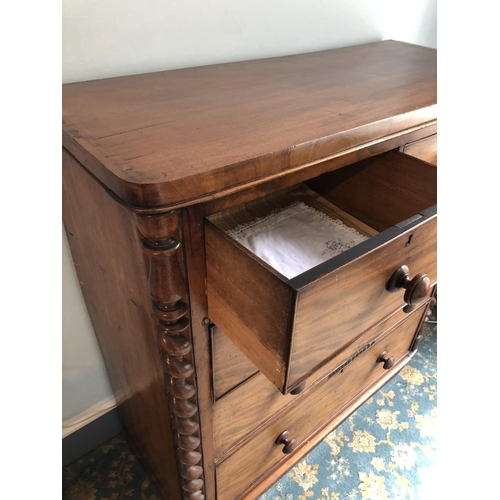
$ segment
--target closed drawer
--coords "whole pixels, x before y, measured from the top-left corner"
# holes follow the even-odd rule
[[[210,216],[205,225],[208,308],[209,317],[284,395],[306,380],[314,381],[320,366],[337,355],[359,335],[402,306],[405,290],[389,293],[387,286],[395,271],[406,264],[411,279],[419,273],[426,273],[430,286],[436,282],[436,170],[433,166],[401,153],[391,152],[330,173],[297,188]],[[369,237],[365,241],[291,279],[286,278],[227,234],[227,229],[251,220],[265,211],[298,200],[341,221]],[[419,298],[424,300],[430,292]]]
[[[318,384],[316,389],[300,400],[300,402],[263,429],[252,439],[217,466],[216,471],[218,496],[219,500],[233,500],[239,497],[261,478],[289,456],[284,454],[284,444],[278,445],[274,441],[286,430],[290,439],[296,439],[293,450],[295,463],[307,450],[307,443],[315,433],[332,423],[336,425],[335,416],[350,406],[352,411],[374,392],[372,388],[376,381],[390,371],[398,371],[408,359],[407,355],[422,318],[423,307],[398,323],[380,337],[374,344],[347,363],[343,363],[328,377]],[[384,352],[388,358],[393,357],[394,365],[386,370],[379,358]]]
[[[248,440],[271,420],[299,400],[307,396],[313,385],[308,380],[304,391],[297,395],[290,394],[282,395],[261,373],[257,373],[231,392],[214,403],[212,416],[213,422],[214,453],[217,461],[230,450],[239,446],[243,442]],[[374,342],[395,325],[406,319],[409,315],[400,309],[364,333],[357,339],[346,347],[338,356],[327,362],[317,370],[317,376],[320,380],[333,372],[340,364],[344,363],[366,347]],[[234,367],[232,360],[228,360],[228,367]],[[227,374],[225,378],[230,381],[232,377]],[[220,330],[217,334],[225,335]],[[410,314],[421,314],[417,311]],[[236,374],[242,370],[234,370]],[[242,354],[237,358],[241,360]]]

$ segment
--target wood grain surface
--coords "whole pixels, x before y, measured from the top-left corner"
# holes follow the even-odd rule
[[[279,387],[284,387],[286,373],[285,360],[288,355],[289,344],[287,340],[290,319],[293,315],[293,290],[275,274],[254,259],[249,253],[236,248],[233,241],[206,220],[205,230],[207,273],[208,314],[211,321],[220,327],[238,348],[274,383]]]
[[[395,41],[385,41],[314,53],[67,84],[63,86],[63,145],[94,175],[124,202],[142,207],[153,207],[193,201],[210,193],[221,195],[227,189],[259,179],[265,180],[286,170],[409,128],[436,121],[436,50]]]
[[[298,445],[295,460],[299,459],[305,451],[300,452],[298,448],[317,430],[336,415],[342,408],[377,380],[386,371],[377,360],[382,352],[388,352],[397,362],[407,354],[422,317],[422,309],[419,315],[413,315],[398,325],[374,345],[322,384],[298,405],[275,421],[216,468],[218,500],[236,500],[258,478],[270,470],[284,458],[283,445],[279,445],[274,442],[283,431],[288,431],[290,438],[297,439]],[[393,369],[397,370],[399,366],[396,362]]]
[[[200,422],[203,469],[204,469],[205,493],[207,499],[216,498],[215,487],[215,467],[213,449],[213,430],[212,426],[213,394],[211,347],[209,327],[206,323],[207,309],[205,251],[203,224],[204,215],[202,206],[197,205],[181,211],[182,219],[184,257],[187,267],[187,277],[189,292],[193,349],[195,361],[197,388],[198,411]]]
[[[316,191],[329,200],[378,231],[382,231],[408,218],[437,203],[437,170],[432,165],[396,151],[386,153],[318,177],[307,183]]]
[[[402,152],[411,156],[413,156],[437,166],[437,134],[435,134],[430,136],[407,144],[402,148]]]
[[[386,280],[404,263],[409,267],[409,278],[427,272],[431,287],[436,283],[436,207],[435,159],[437,121],[436,50],[393,40],[320,52],[68,84],[63,86],[63,215],[76,270],[132,448],[160,489],[162,498],[173,500],[253,500],[406,364],[416,348],[428,300],[411,312],[404,308],[404,289],[392,294],[385,289]],[[222,210],[232,212],[227,223],[240,223],[249,203],[258,206],[264,197],[305,182],[312,206],[341,218],[370,237],[367,241],[289,281],[224,234]],[[422,218],[398,224],[419,212]],[[283,394],[301,386],[300,394]]]
[[[63,199],[63,218],[76,270],[87,308],[101,351],[130,445],[157,484],[165,499],[180,500],[181,496],[170,416],[160,360],[156,343],[155,325],[142,249],[133,212],[116,203],[70,154],[63,150],[62,159]]]
[[[220,329],[214,325],[211,329],[211,340],[213,371],[214,399],[218,400],[244,382],[252,376],[258,373],[258,369],[248,359]]]
[[[362,334],[350,344],[335,358],[322,365],[312,379],[307,379],[305,391],[296,396],[290,394],[284,395],[260,373],[249,379],[225,397],[215,403],[213,409],[213,424],[214,446],[216,462],[223,460],[237,449],[255,434],[268,425],[290,406],[300,403],[314,387],[314,384],[330,374],[358,351],[381,336],[387,330],[409,317],[400,309],[393,314],[384,319]],[[411,314],[422,314],[418,310]]]
[[[181,224],[181,214],[176,210],[164,214],[136,216],[137,227],[141,237],[142,247],[149,275],[148,282],[152,306],[157,322],[156,334],[162,366],[165,376],[165,390],[168,396],[178,469],[182,491],[181,495],[184,500],[205,500],[204,487],[204,473],[202,465],[202,445],[192,341],[185,265]]]
[[[293,334],[293,344],[290,362],[289,386],[297,384],[317,368],[321,361],[333,355],[358,334],[404,304],[403,299],[404,291],[392,294],[387,291],[385,287],[393,273],[403,264],[408,264],[412,275],[422,272],[428,274],[432,284],[436,283],[437,277],[436,251],[437,231],[437,217],[433,217],[425,222],[400,235],[385,245],[380,246],[365,254],[355,261],[338,269],[299,291]],[[406,244],[412,234],[411,244]]]
[[[205,226],[207,275],[208,313],[210,318],[260,370],[267,377],[284,393],[291,391],[323,363],[338,353],[357,336],[403,305],[402,294],[388,293],[386,285],[394,271],[404,264],[409,265],[412,273],[427,273],[431,284],[436,283],[436,220],[419,214],[436,203],[436,167],[398,152],[389,152],[328,173],[307,184],[321,193],[325,198],[302,186],[287,189],[210,216]],[[263,216],[279,208],[287,206],[294,200],[299,200],[333,217],[338,217],[372,238],[296,277],[288,280],[244,247],[230,238],[225,231]],[[417,218],[409,225],[395,226],[413,215]],[[372,227],[384,232],[378,234]]]
[[[333,155],[303,164],[289,169],[273,176],[268,179],[257,179],[247,184],[239,185],[225,191],[223,198],[217,194],[207,195],[202,201],[207,215],[211,215],[226,209],[237,206],[309,180],[325,173],[330,172],[368,158],[394,150],[403,148],[407,144],[429,136],[436,133],[437,127],[437,121],[422,126],[418,126],[413,129],[397,132],[383,138],[340,151]],[[146,212],[153,212],[161,210],[160,208],[142,209],[135,207],[135,211]]]

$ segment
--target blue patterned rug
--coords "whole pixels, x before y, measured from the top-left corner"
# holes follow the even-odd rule
[[[431,321],[424,326],[424,336],[417,353],[404,369],[269,489],[258,500],[435,500],[437,496],[436,444],[437,416],[437,309],[433,308]],[[63,500],[161,500],[157,490],[128,448],[124,436],[120,435],[63,469]]]

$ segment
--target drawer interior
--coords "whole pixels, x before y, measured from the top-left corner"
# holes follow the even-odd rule
[[[251,252],[262,264],[286,279],[292,279],[325,260],[329,260],[328,254],[337,251],[337,246],[345,239],[346,245],[352,246],[377,234],[376,230],[342,209],[303,183],[291,188],[213,216],[210,219],[217,227]],[[342,237],[336,238],[340,233],[335,232],[336,228],[341,231]]]
[[[437,202],[436,167],[395,151],[383,155],[377,156],[320,176],[305,183],[227,210],[214,214],[208,218],[219,230],[231,236],[238,232],[238,228],[247,227],[274,214],[278,214],[284,209],[301,202],[334,220],[339,220],[346,226],[367,239],[395,225],[412,218]],[[269,261],[263,260],[254,254],[255,258],[263,265],[283,276]],[[325,235],[325,250],[328,255],[328,235]]]
[[[383,231],[412,217],[431,206],[437,204],[437,171],[435,166],[395,151],[365,160],[347,167],[320,176],[308,182],[310,187],[325,198],[379,232]]]
[[[420,159],[437,166],[437,134],[434,134],[404,145],[400,150],[407,155],[413,156]]]
[[[436,241],[436,167],[394,150],[323,175],[304,184],[210,215],[205,223],[208,311],[211,321],[219,327],[263,374],[285,394],[297,387],[323,364],[338,354],[367,330],[403,305],[403,293],[391,294],[385,288],[396,268],[407,265],[412,273],[427,273],[432,286],[436,281],[435,245]],[[339,251],[330,252],[339,243],[324,235],[323,261],[291,277],[264,257],[257,255],[240,240],[241,228],[253,227],[295,204],[301,203],[330,221],[339,221],[360,238]],[[297,226],[299,233],[308,234],[309,227]],[[269,224],[270,233],[276,226]]]

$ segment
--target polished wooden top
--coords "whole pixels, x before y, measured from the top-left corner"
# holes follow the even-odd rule
[[[171,207],[182,206],[224,195],[247,186],[302,168],[320,159],[362,146],[392,134],[434,122],[437,116],[436,95],[436,50],[395,41],[385,41],[351,47],[306,54],[137,75],[63,85],[63,146],[111,191],[127,204],[139,207]]]

